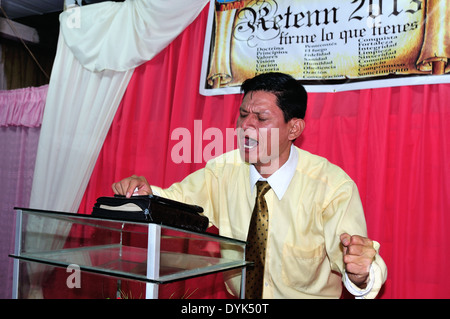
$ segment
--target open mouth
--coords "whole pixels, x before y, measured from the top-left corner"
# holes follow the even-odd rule
[[[244,140],[244,145],[243,145],[245,149],[252,149],[258,146],[258,141],[249,137],[245,137]]]

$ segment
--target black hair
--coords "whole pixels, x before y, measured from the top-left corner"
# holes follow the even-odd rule
[[[250,92],[257,91],[263,91],[275,94],[277,98],[277,105],[283,111],[285,122],[287,122],[293,118],[299,118],[303,119],[305,115],[307,106],[307,93],[304,87],[296,80],[291,76],[287,74],[275,72],[270,73],[266,73],[258,75],[250,79],[244,81],[241,86],[241,92],[245,95]]]

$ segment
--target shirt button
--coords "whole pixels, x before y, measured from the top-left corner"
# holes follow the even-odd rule
[[[263,284],[267,287],[269,285],[268,282],[266,282]]]

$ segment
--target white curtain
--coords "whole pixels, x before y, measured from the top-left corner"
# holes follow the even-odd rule
[[[164,48],[195,19],[209,0],[169,0],[165,1],[141,0],[129,0],[121,3],[107,2],[81,7],[71,7],[60,15],[60,35],[57,52],[52,71],[40,135],[30,200],[30,208],[69,212],[77,211],[97,158],[112,121],[135,67],[151,59]],[[38,218],[30,218],[27,226],[31,231],[26,238],[25,248],[36,250],[58,249],[64,244],[64,240],[69,230],[65,223],[43,221]],[[41,284],[46,275],[38,264],[28,268],[32,277],[29,297],[42,298]],[[42,238],[51,238],[42,235],[58,233],[60,237],[49,240]]]
[[[60,36],[57,53],[49,86],[38,149],[30,203],[31,208],[76,212],[90,175],[117,108],[134,70],[119,72],[107,70],[100,72],[90,72],[79,63]]]
[[[209,0],[186,1],[182,0],[154,1],[148,0],[129,0],[121,3],[107,2],[86,6],[69,8],[60,16],[61,30],[57,53],[52,72],[41,131],[30,203],[31,208],[73,212],[77,211],[97,158],[115,113],[135,67],[151,59],[164,48],[195,19]]]
[[[198,15],[210,0],[129,0],[122,3],[106,2],[82,7],[70,8],[61,16],[61,25],[66,43],[83,66],[91,71],[102,71],[106,69],[118,71],[125,71],[136,67],[146,61],[150,60],[178,36]]]

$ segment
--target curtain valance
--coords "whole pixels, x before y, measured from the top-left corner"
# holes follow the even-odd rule
[[[61,14],[60,18],[62,34],[67,45],[81,64],[90,71],[98,72],[103,70],[124,71],[130,70],[151,59],[177,37],[188,25],[192,23],[205,6],[210,0],[194,0],[190,1],[182,0],[154,1],[142,0],[129,0],[121,3],[105,2],[86,6],[70,8]]]
[[[0,126],[14,126],[37,127],[41,126],[48,88],[48,84],[40,87],[32,87],[14,90],[10,90],[0,91]]]

